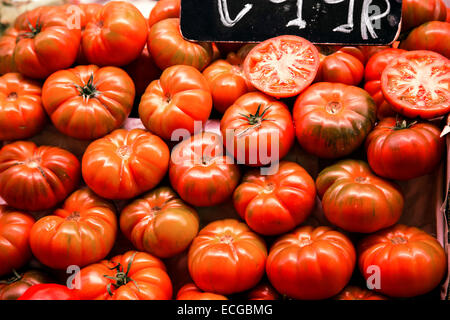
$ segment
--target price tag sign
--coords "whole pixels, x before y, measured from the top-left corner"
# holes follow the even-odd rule
[[[316,44],[386,45],[394,42],[400,31],[402,0],[181,0],[181,33],[187,39],[193,41],[234,42],[260,42],[273,37],[287,34],[301,36]]]

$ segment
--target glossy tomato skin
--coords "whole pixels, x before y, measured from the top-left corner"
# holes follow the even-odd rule
[[[81,299],[86,300],[168,300],[172,298],[172,286],[171,281],[166,272],[166,268],[161,260],[147,253],[135,251],[129,251],[121,255],[116,256],[109,260],[104,260],[98,263],[87,266],[80,271],[80,283],[81,287],[77,292]],[[128,279],[121,278],[125,273]],[[110,278],[110,277],[118,279],[116,280]]]
[[[318,82],[334,82],[357,86],[363,78],[364,72],[364,65],[358,58],[344,51],[339,50],[328,55],[325,51],[320,52],[320,66],[315,81]]]
[[[370,290],[362,288],[355,286],[349,285],[342,291],[336,296],[335,295],[334,299],[339,300],[387,300],[387,298]]]
[[[251,92],[242,96],[234,102],[234,104],[227,109],[221,120],[220,126],[222,134],[227,151],[234,156],[238,164],[245,164],[251,166],[259,166],[268,164],[281,159],[288,153],[294,142],[294,127],[292,121],[292,117],[288,108],[284,103],[264,94],[260,92]]]
[[[312,178],[301,166],[294,162],[282,161],[279,165],[277,172],[273,175],[262,175],[258,169],[252,170],[245,175],[241,183],[236,189],[233,196],[234,205],[236,210],[245,221],[249,225],[251,229],[260,234],[267,235],[275,235],[284,233],[290,231],[304,221],[311,213],[315,205],[316,191],[314,181]]]
[[[386,178],[398,180],[406,180],[416,178],[429,173],[433,171],[442,160],[445,146],[444,138],[440,137],[440,129],[436,126],[429,122],[417,123],[410,123],[392,118],[386,118],[380,122],[368,136],[366,142],[367,155],[369,164],[374,172],[379,175]]]
[[[228,298],[222,295],[217,294],[208,292],[203,292],[193,283],[189,283],[185,285],[178,291],[177,295],[176,300],[228,300]]]
[[[2,67],[2,72],[9,70],[8,72],[16,70],[26,76],[32,78],[43,79],[52,73],[58,70],[70,67],[75,61],[79,49],[81,34],[79,26],[74,25],[70,27],[70,17],[63,7],[40,7],[21,14],[15,21],[13,29],[7,32],[6,36],[0,39],[1,54],[0,63]]]
[[[447,262],[447,258],[444,250],[441,245],[436,239],[420,229],[403,225],[396,225],[390,228],[382,230],[362,240],[358,245],[359,267],[361,272],[366,279],[372,275],[373,271],[369,266],[377,266],[379,270],[380,287],[373,289],[383,294],[393,297],[412,297],[424,294],[431,291],[439,284],[446,272]]]
[[[103,197],[109,199],[129,199],[153,188],[161,181],[167,171],[169,160],[169,150],[166,144],[158,137],[141,129],[133,129],[129,131],[124,129],[117,129],[108,135],[91,143],[86,150],[83,156],[82,163],[82,174],[85,182],[94,192]]]
[[[359,160],[343,160],[322,170],[316,180],[316,185],[318,194],[322,200],[322,205],[325,215],[330,222],[339,227],[349,232],[370,233],[394,225],[399,219],[402,213],[404,204],[404,198],[399,186],[389,181],[377,177],[371,170],[366,162]]]
[[[261,283],[254,288],[247,294],[247,298],[250,300],[261,300],[265,301],[272,300],[278,300],[280,299],[280,295],[270,284],[266,283]]]
[[[230,198],[239,181],[240,177],[239,168],[230,157],[224,153],[222,141],[220,136],[214,133],[208,132],[201,132],[181,142],[173,148],[169,168],[169,176],[171,184],[174,189],[180,196],[183,200],[192,205],[202,207],[217,205]]]
[[[266,272],[271,283],[279,293],[295,299],[308,300],[313,300],[330,298],[338,293],[347,285],[355,266],[356,254],[352,243],[345,235],[330,228],[322,226],[316,228],[309,226],[304,226],[279,238],[273,245],[270,250],[266,266]]]
[[[365,70],[365,83],[364,88],[372,97],[377,105],[377,118],[380,120],[390,116],[395,116],[395,113],[390,105],[385,99],[383,93],[381,89],[381,77],[382,73],[385,68],[393,59],[397,57],[401,54],[405,52],[405,50],[397,49],[393,48],[389,48],[381,51],[372,56],[367,63]]]
[[[117,231],[117,223],[116,212],[113,204],[99,197],[86,187],[76,191],[67,198],[62,207],[56,210],[53,215],[44,216],[34,224],[30,236],[30,244],[33,254],[41,263],[54,269],[64,269],[71,265],[77,265],[82,267],[105,258],[114,245]]]
[[[35,221],[33,217],[25,213],[16,210],[4,205],[0,205],[0,261],[3,261],[0,265],[0,276],[7,275],[15,269],[22,267],[31,257],[31,253],[29,243],[29,238],[31,229]]]
[[[205,78],[198,70],[193,67],[184,65],[171,66],[162,72],[161,78],[150,83],[141,99],[139,106],[139,115],[145,127],[165,140],[171,140],[174,130],[181,129],[187,130],[189,134],[194,134],[195,122],[198,121],[204,124],[209,118],[212,108],[212,98],[208,83]]]
[[[297,36],[287,35],[283,35],[263,41],[254,47],[247,55],[244,62],[244,71],[247,79],[257,89],[269,95],[277,98],[290,97],[296,96],[311,84],[315,78],[320,65],[319,53],[316,47],[307,40]],[[295,63],[291,62],[295,58]]]
[[[21,296],[16,300],[81,300],[75,290],[70,289],[66,286],[58,284],[37,284],[32,286],[24,292],[22,296]]]
[[[120,226],[122,231],[127,238],[131,240],[133,244],[138,250],[147,252],[161,258],[168,258],[176,255],[187,249],[189,245],[198,232],[199,226],[199,220],[197,212],[182,201],[170,187],[161,187],[153,190],[132,202],[123,209],[120,218]]]
[[[405,40],[401,42],[400,47],[401,49],[410,50],[428,50],[436,52],[450,59],[450,46],[448,45],[450,41],[450,22],[431,21],[433,22],[428,22],[412,30],[411,32]]]
[[[429,0],[425,1],[421,0],[403,0],[402,5],[402,31],[406,31],[418,26],[424,23],[431,21],[446,21],[447,15],[446,3],[442,0]]]
[[[94,19],[88,22],[83,32],[82,41],[83,53],[89,63],[101,66],[123,66],[129,64],[140,55],[146,43],[148,31],[148,28],[146,20],[139,10],[131,3],[124,1],[113,1],[105,4],[96,15]]]
[[[175,65],[187,65],[192,66],[201,71],[212,61],[213,52],[211,43],[201,42],[191,42],[184,39],[181,34],[180,29],[180,18],[169,18],[155,23],[150,29],[147,43],[150,53],[154,58],[156,65],[162,70]]]
[[[188,256],[188,263],[191,276],[197,286],[202,290],[225,295],[245,291],[255,286],[260,280],[263,275],[267,256],[267,251],[266,246],[262,238],[250,231],[247,225],[234,219],[226,219],[212,222],[202,229],[191,245]],[[217,266],[214,268],[210,268],[211,265]]]
[[[15,272],[13,277],[9,279],[0,281],[0,300],[17,300],[29,288],[34,285],[48,283],[52,282],[51,278],[47,275],[39,271],[35,270],[31,270],[21,274]]]
[[[29,138],[36,134],[42,130],[47,121],[47,117],[44,109],[42,105],[41,94],[41,86],[38,82],[26,79],[18,73],[8,73],[0,77],[0,128],[2,129],[0,133],[0,140],[16,140]]]
[[[80,163],[74,155],[67,151],[56,147],[42,146],[38,147],[33,142],[19,141],[4,146],[0,151],[0,196],[10,205],[19,209],[34,211],[43,210],[51,208],[66,198],[75,188],[78,184],[80,179]]]
[[[227,61],[221,59],[214,62],[205,69],[203,73],[210,87],[213,100],[213,104],[215,109],[222,113],[236,101],[240,97],[246,93],[254,90],[253,86],[247,81],[243,73],[243,68],[239,65],[233,65]]]
[[[298,97],[294,105],[293,113],[296,136],[299,143],[307,152],[322,158],[338,158],[350,154],[360,146],[374,125],[376,116],[376,106],[370,95],[363,89],[338,83],[327,83],[323,82],[315,84],[310,87]]]
[[[156,3],[149,15],[148,22],[149,27],[153,26],[155,23],[165,19],[174,18],[180,18],[181,0],[161,0]]]
[[[431,51],[423,50],[416,50],[403,53],[388,64],[382,73],[381,82],[381,87],[385,98],[392,106],[395,111],[406,117],[412,118],[419,117],[426,119],[430,119],[447,114],[450,110],[450,91],[448,84],[450,77],[450,67],[449,60],[440,54]]]
[[[133,106],[135,91],[134,83],[125,71],[116,67],[106,67],[100,68],[94,65],[80,66],[70,69],[57,71],[46,80],[43,87],[42,96],[43,104],[55,127],[63,133],[74,138],[90,140],[99,138],[120,127],[129,115]]]

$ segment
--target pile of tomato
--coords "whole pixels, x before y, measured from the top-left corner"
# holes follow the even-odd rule
[[[388,47],[316,46],[301,37],[284,35],[255,44],[189,42],[180,33],[180,0],[160,0],[146,19],[132,3],[120,1],[106,3],[41,7],[21,14],[0,38],[0,169],[0,196],[5,202],[0,209],[0,299],[137,299],[141,300],[252,299],[377,299],[410,298],[431,293],[447,275],[447,255],[441,244],[431,235],[413,225],[398,224],[406,203],[398,182],[434,173],[445,158],[445,144],[441,132],[450,108],[450,25],[443,0],[403,0],[402,32],[399,41]],[[321,162],[318,174],[307,170],[289,156],[296,149]],[[324,214],[328,225],[315,225],[308,220],[317,209]],[[217,218],[227,205],[233,208],[231,215]]]

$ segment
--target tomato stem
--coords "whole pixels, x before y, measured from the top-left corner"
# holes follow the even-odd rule
[[[14,268],[12,271],[13,272],[13,276],[9,279],[5,280],[0,280],[0,284],[10,284],[18,281],[21,280],[23,275],[19,274]]]
[[[123,272],[123,268],[121,264],[119,262],[116,266],[109,268],[111,270],[116,269],[117,272],[114,277],[106,275],[104,275],[104,277],[115,281],[115,283],[109,283],[107,286],[107,291],[110,296],[114,295],[113,294],[111,289],[111,285],[113,285],[116,289],[130,282],[134,283],[139,292],[139,288],[135,280],[129,277],[128,274],[131,268],[134,259],[136,254],[136,252],[134,252],[128,263],[126,272]]]
[[[75,84],[75,86],[78,90],[81,96],[87,99],[93,98],[100,92],[98,92],[94,83],[93,76],[93,74],[91,74],[88,81],[83,87]]]

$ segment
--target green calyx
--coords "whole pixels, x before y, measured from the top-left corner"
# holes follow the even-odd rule
[[[27,22],[29,30],[30,31],[19,33],[19,35],[17,37],[16,42],[20,41],[22,39],[31,39],[35,37],[36,35],[40,33],[42,28],[42,24],[40,22],[40,17],[38,17],[35,25],[32,25],[30,21],[28,20]]]
[[[75,85],[77,89],[79,92],[80,96],[87,99],[94,98],[98,93],[98,92],[95,86],[93,78],[93,74],[92,73],[87,83],[83,86]]]
[[[125,285],[130,282],[133,282],[138,290],[139,290],[139,288],[137,284],[133,279],[128,276],[128,274],[130,270],[134,259],[136,254],[136,251],[132,256],[128,263],[126,272],[123,272],[123,268],[121,264],[119,263],[115,266],[109,269],[111,270],[115,269],[117,272],[114,277],[106,275],[104,275],[104,277],[115,281],[114,283],[109,283],[107,286],[107,291],[110,296],[114,295],[111,289],[111,286],[114,286],[116,290],[117,289],[122,286]]]
[[[256,125],[261,123],[263,121],[268,120],[270,119],[264,119],[265,114],[266,114],[270,107],[271,106],[269,106],[260,113],[261,111],[261,105],[258,105],[258,106],[257,110],[255,114],[247,114],[249,115],[241,114],[240,115],[246,118],[250,125]]]
[[[22,275],[18,273],[14,268],[12,271],[13,272],[13,276],[10,278],[6,280],[0,280],[0,284],[11,284],[16,282],[22,279]]]

